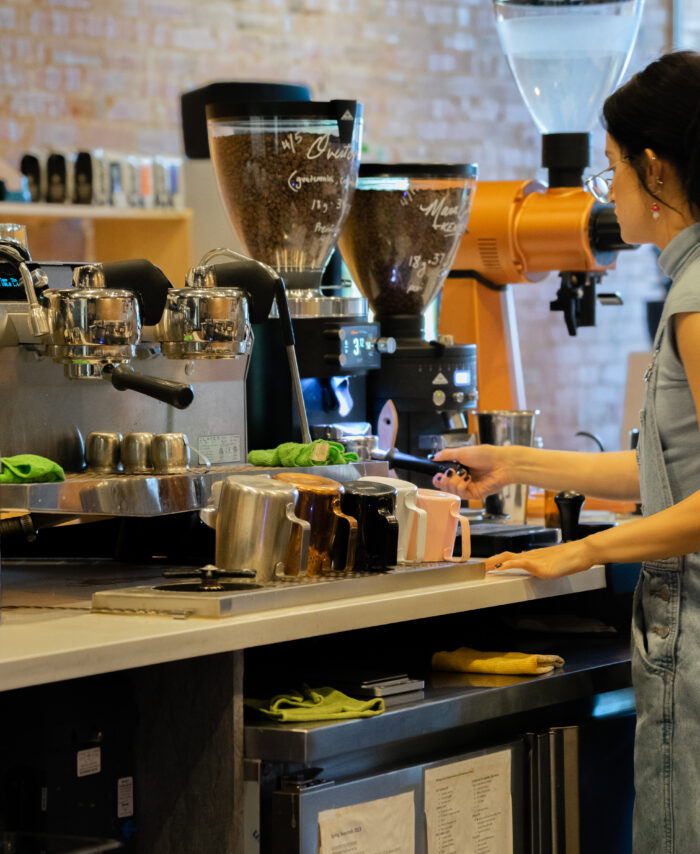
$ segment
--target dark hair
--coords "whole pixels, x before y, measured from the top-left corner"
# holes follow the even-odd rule
[[[603,124],[610,135],[629,158],[647,192],[660,202],[665,203],[646,187],[643,164],[639,159],[645,149],[650,149],[675,167],[689,204],[700,211],[700,54],[692,51],[679,51],[664,55],[646,67],[608,97],[603,105]]]

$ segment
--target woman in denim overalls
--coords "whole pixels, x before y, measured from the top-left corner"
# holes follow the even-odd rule
[[[587,495],[642,502],[644,518],[570,543],[515,555],[507,552],[486,560],[486,570],[522,568],[544,578],[576,573],[605,562],[644,561],[635,596],[633,619],[633,673],[636,707],[634,854],[700,854],[700,549],[700,112],[700,54],[680,52],[663,56],[606,99],[604,109],[610,170],[590,180],[587,186],[600,201],[613,201],[623,237],[629,243],[653,243],[661,249],[660,266],[673,281],[656,335],[652,360],[645,374],[646,390],[637,452],[588,454],[517,447],[472,446],[442,452],[442,459],[456,459],[471,470],[468,482],[451,471],[435,477],[435,485],[469,498],[480,498],[510,483],[524,482],[550,489],[575,489]]]

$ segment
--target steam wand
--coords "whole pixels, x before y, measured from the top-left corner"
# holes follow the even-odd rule
[[[208,251],[201,259],[198,266],[203,267],[208,265],[216,256],[227,256],[248,265],[253,264],[265,271],[272,280],[274,297],[277,308],[291,376],[293,390],[299,417],[303,443],[311,443],[311,438],[307,415],[304,402],[296,354],[294,333],[283,279],[275,269],[261,262],[227,248],[218,248]]]

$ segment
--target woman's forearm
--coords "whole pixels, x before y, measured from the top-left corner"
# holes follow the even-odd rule
[[[630,562],[668,558],[700,551],[700,491],[684,500],[661,512],[637,521],[625,523],[605,531],[591,535],[580,542],[588,552],[591,564],[611,562]]]
[[[557,490],[570,489],[588,496],[619,500],[640,501],[640,489],[635,451],[596,453],[589,453],[536,449],[522,446],[512,446],[507,450],[511,457],[509,468],[513,477],[513,482],[521,482],[546,489]]]

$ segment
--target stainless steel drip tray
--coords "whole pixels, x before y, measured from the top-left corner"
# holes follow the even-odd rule
[[[212,484],[232,474],[250,474],[273,473],[286,469],[278,468],[255,467],[246,464],[214,465],[209,471],[203,467],[193,467],[188,471],[176,474],[142,475],[111,474],[103,475],[89,473],[67,474],[65,481],[57,483],[0,484],[0,508],[6,511],[22,511],[36,513],[64,513],[72,515],[117,516],[136,516],[147,517],[196,510],[205,506],[210,494]],[[368,474],[387,475],[387,463],[367,461],[343,465],[295,468],[294,471],[318,474],[340,481],[349,481]]]
[[[255,583],[236,580],[237,589],[212,592],[192,592],[190,582],[141,586],[98,591],[92,594],[92,610],[102,613],[207,617],[221,618],[366,596],[397,594],[425,587],[453,584],[479,580],[484,577],[484,563],[478,560],[471,560],[463,563],[425,564],[396,568],[383,573],[369,573],[273,582],[262,587]]]

